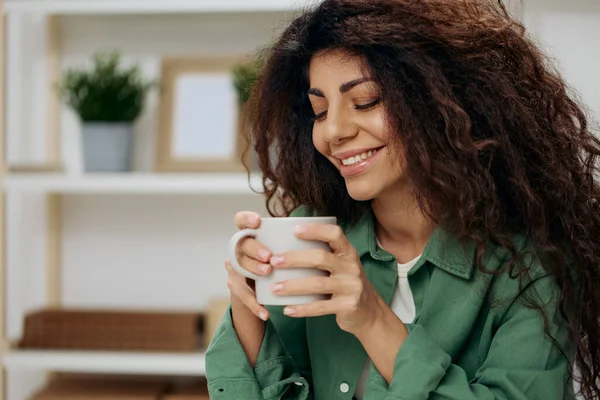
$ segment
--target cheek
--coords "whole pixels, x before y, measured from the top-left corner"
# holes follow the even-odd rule
[[[402,148],[400,148],[398,144],[394,146],[388,146],[386,156],[388,165],[387,172],[388,179],[395,180],[401,179],[405,178],[407,165],[405,154]]]
[[[325,140],[325,136],[321,130],[316,127],[313,127],[312,136],[313,144],[317,151],[318,151],[322,154],[327,157],[329,154],[329,147],[326,141]]]
[[[369,113],[364,120],[363,123],[367,131],[381,141],[387,143],[389,138],[389,129],[387,129],[385,118],[383,111],[377,112]]]

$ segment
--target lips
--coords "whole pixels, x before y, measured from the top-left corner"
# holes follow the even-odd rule
[[[365,151],[359,154],[345,158],[341,160],[343,165],[348,166],[360,162],[369,158],[375,154],[378,150],[379,149],[374,149],[366,151]]]
[[[342,164],[339,169],[342,176],[346,177],[350,177],[358,175],[364,172],[379,156],[383,147],[379,148],[371,149],[366,149],[359,152],[348,153],[344,153],[338,156]]]

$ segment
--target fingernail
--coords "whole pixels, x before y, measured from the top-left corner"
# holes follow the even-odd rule
[[[272,257],[271,260],[270,259],[272,265],[279,265],[283,264],[284,260],[284,257],[280,255],[279,255]]]
[[[279,283],[277,283],[272,286],[272,291],[275,293],[281,292],[283,288],[283,284]]]
[[[266,262],[269,261],[270,253],[270,252],[265,249],[263,249],[261,248],[258,252],[258,254],[261,259],[262,260]]]
[[[295,309],[290,307],[285,307],[283,311],[284,315],[286,315],[290,316],[296,314],[296,310]]]
[[[266,274],[267,273],[269,273],[271,266],[268,264],[259,264],[258,267],[259,271]]]
[[[306,232],[307,231],[307,227],[304,225],[299,225],[295,227],[294,230],[296,234],[301,234]]]
[[[249,221],[252,223],[257,223],[259,221],[259,217],[257,215],[253,214],[249,216]]]
[[[266,321],[268,318],[268,316],[266,312],[264,311],[260,311],[259,314],[259,318],[263,320],[264,321]]]

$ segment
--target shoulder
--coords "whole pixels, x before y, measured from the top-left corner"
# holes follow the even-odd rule
[[[488,246],[485,259],[483,263],[484,268],[491,273],[491,297],[492,304],[505,312],[512,308],[525,305],[544,308],[551,313],[556,306],[559,294],[559,287],[553,275],[548,272],[541,257],[530,240],[523,235],[514,235],[512,239],[517,251],[517,258],[513,260],[510,251],[499,246]],[[511,262],[515,264],[510,267]]]

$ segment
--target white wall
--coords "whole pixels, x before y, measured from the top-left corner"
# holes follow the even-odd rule
[[[199,310],[206,306],[212,296],[227,296],[226,272],[223,266],[228,239],[236,231],[232,217],[239,209],[262,210],[262,200],[257,196],[242,196],[236,199],[220,196],[96,196],[92,197],[74,196],[66,198],[63,205],[64,222],[63,259],[63,305],[70,307],[89,307],[146,308],[166,310]]]
[[[6,45],[6,84],[7,98],[11,100],[6,102],[6,114],[7,146],[10,150],[7,155],[8,164],[21,163],[35,164],[45,162],[46,137],[43,131],[45,124],[44,110],[47,96],[40,96],[36,88],[43,87],[47,81],[45,59],[46,44],[44,39],[47,26],[47,19],[41,15],[18,14],[8,17],[6,23],[6,30],[8,39]]]
[[[600,37],[600,1],[596,0],[524,0],[524,20],[532,35],[538,39],[548,54],[554,57],[568,83],[580,94],[583,101],[595,119],[600,118],[600,45],[598,41]]]

